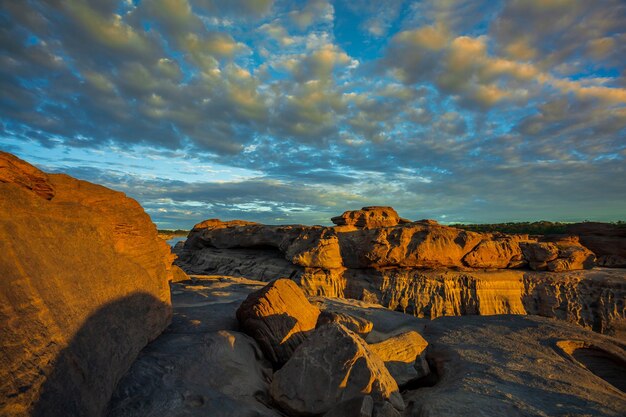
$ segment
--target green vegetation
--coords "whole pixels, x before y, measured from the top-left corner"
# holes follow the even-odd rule
[[[450,226],[466,230],[477,232],[500,232],[510,234],[527,234],[534,235],[557,234],[565,234],[568,225],[573,223],[552,222],[546,221],[538,221],[536,222],[513,222],[494,224],[451,224]],[[622,221],[610,223],[620,227],[626,227],[626,222]]]

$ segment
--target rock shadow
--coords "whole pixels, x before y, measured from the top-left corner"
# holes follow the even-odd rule
[[[609,352],[601,348],[582,341],[570,340],[563,340],[556,343],[557,347],[571,360],[578,363],[597,376],[626,394],[626,357]]]
[[[146,292],[136,292],[105,304],[87,318],[66,347],[62,349],[55,359],[50,372],[41,387],[39,397],[32,410],[32,417],[63,417],[72,416],[97,417],[103,415],[117,383],[128,370],[142,348],[159,335],[169,322],[171,315],[171,306]]]

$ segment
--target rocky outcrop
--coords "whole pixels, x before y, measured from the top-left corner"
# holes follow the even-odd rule
[[[446,315],[536,314],[563,319],[610,335],[619,335],[626,330],[626,313],[624,302],[626,295],[626,278],[621,270],[592,269],[594,255],[573,236],[556,236],[536,237],[470,232],[425,221],[378,228],[283,226],[246,225],[232,224],[225,227],[213,221],[216,228],[198,231],[194,236],[194,244],[177,248],[179,266],[191,273],[224,274],[266,280],[282,277],[293,279],[308,295],[350,298],[378,303],[393,309],[420,317],[433,318]]]
[[[594,264],[594,255],[574,238],[546,241],[524,235],[507,235],[471,232],[430,222],[399,223],[395,220],[385,227],[356,227],[338,226],[333,228],[317,226],[268,226],[243,222],[223,222],[210,220],[193,228],[182,250],[176,250],[180,257],[179,264],[189,271],[199,273],[216,273],[208,269],[219,267],[219,262],[207,262],[216,251],[232,250],[267,251],[288,262],[284,266],[295,268],[316,268],[333,271],[349,268],[353,269],[394,267],[427,269],[440,268],[529,268],[535,270],[559,271],[591,268]]]
[[[403,385],[413,380],[424,377],[430,373],[426,357],[426,350],[428,343],[420,334],[414,331],[409,331],[389,338],[380,342],[369,345],[369,349],[382,359],[390,373],[399,385]]]
[[[320,313],[319,309],[309,303],[301,289],[293,281],[286,279],[280,279],[270,283],[261,289],[249,295],[237,311],[236,315],[242,329],[258,342],[266,356],[275,364],[280,366],[288,360],[295,350],[315,327]]]
[[[334,217],[330,220],[337,226],[352,226],[356,228],[374,228],[396,226],[405,223],[410,223],[410,221],[399,217],[398,213],[391,207],[378,206],[371,206],[367,207],[363,207],[361,210],[347,211],[342,214],[342,215]]]
[[[315,296],[309,301],[321,309],[363,318],[373,322],[373,329],[367,337],[368,346],[414,330],[430,343],[425,352],[432,371],[427,378],[403,386],[402,395],[406,409],[400,413],[388,402],[375,402],[373,397],[362,392],[335,405],[324,414],[328,417],[437,416],[546,416],[550,415],[595,416],[622,416],[626,406],[624,380],[626,359],[622,342],[558,320],[539,317],[510,315],[449,317],[426,320],[387,309],[383,306],[356,300]],[[235,311],[244,299],[267,283],[240,278],[219,276],[192,276],[192,280],[172,284],[173,321],[168,331],[144,349],[138,360],[119,384],[110,407],[110,417],[169,416],[278,416],[287,415],[269,398],[268,385],[277,378],[252,339],[236,331]],[[306,398],[327,388],[315,384],[316,378],[295,374],[294,379],[283,380],[304,388]],[[311,335],[294,354],[313,340]],[[327,355],[335,357],[331,347],[326,349]]]
[[[284,410],[293,415],[308,416],[325,413],[338,404],[355,397],[370,395],[375,402],[390,401],[396,408],[403,409],[404,404],[398,391],[398,386],[387,370],[382,360],[368,349],[367,345],[359,336],[337,323],[329,323],[319,328],[297,349],[292,357],[280,370],[275,373],[270,388],[270,393],[275,402]]]
[[[431,386],[403,392],[407,407],[405,415],[411,417],[486,416],[546,416],[565,415],[622,416],[626,406],[626,396],[623,391],[626,383],[626,351],[618,341],[560,321],[530,316],[467,316],[438,318],[430,323],[423,334],[429,343],[427,356],[439,380]]]
[[[593,252],[597,258],[597,264],[601,266],[610,267],[626,268],[626,225],[592,222],[585,222],[570,225],[566,228],[568,233],[578,236],[582,244]]]
[[[167,243],[158,238],[156,228],[139,204],[122,193],[60,174],[47,174],[9,154],[0,153],[0,272],[2,278],[0,296],[0,415],[47,415],[101,416],[117,382],[147,342],[158,336],[167,325],[171,315],[169,287],[171,256]]]

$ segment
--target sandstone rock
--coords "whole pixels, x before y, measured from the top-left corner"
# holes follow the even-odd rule
[[[336,323],[341,324],[348,329],[358,334],[364,338],[370,333],[373,327],[373,323],[366,319],[360,317],[356,317],[349,314],[331,311],[324,311],[319,314],[316,328],[329,323]]]
[[[410,331],[387,339],[383,341],[369,345],[370,350],[379,356],[384,362],[391,375],[399,385],[403,385],[412,380],[426,376],[430,372],[426,360],[426,349],[429,343],[420,335],[414,331]]]
[[[0,151],[0,183],[9,183],[30,191],[46,200],[50,200],[55,196],[55,191],[46,174],[28,163],[10,154]]]
[[[285,257],[294,264],[307,267],[333,269],[336,268],[342,268],[343,264],[338,241],[336,234],[331,229],[313,229],[304,231],[294,240],[288,245],[285,251]]]
[[[9,154],[0,153],[0,274],[2,278],[0,296],[0,415],[54,415],[101,416],[117,382],[143,347],[166,327],[171,315],[168,281],[172,256],[166,243],[158,238],[156,228],[139,204],[122,193],[60,174],[46,174]]]
[[[270,283],[261,289],[249,295],[236,312],[237,318],[243,330],[257,341],[265,354],[271,361],[279,366],[285,363],[289,359],[296,348],[305,340],[307,333],[315,329],[319,313],[319,309],[310,304],[302,291],[293,281],[286,279],[279,279]]]
[[[404,397],[407,404],[406,416],[446,417],[451,416],[565,416],[622,416],[626,407],[626,396],[618,387],[625,382],[626,368],[626,355],[619,341],[557,320],[530,316],[465,316],[438,318],[428,326],[424,334],[429,341],[428,358],[435,366],[439,380],[433,386],[405,392]],[[580,344],[568,348],[574,340]]]
[[[394,227],[371,229],[360,229],[352,232],[338,233],[338,238],[344,265],[349,268],[376,268],[396,266],[402,267],[423,268],[463,267],[462,258],[473,249],[484,237],[480,234],[450,227],[414,224],[408,224]]]
[[[390,402],[386,402],[377,405],[373,413],[373,417],[401,417],[400,412],[393,407]]]
[[[626,225],[618,225],[606,223],[592,222],[586,222],[569,225],[567,228],[567,232],[578,236],[582,244],[596,254],[598,265],[608,267],[618,267],[622,268],[626,267]]]
[[[483,240],[470,252],[464,256],[463,261],[467,266],[475,268],[517,268],[523,266],[525,263],[519,243],[515,238],[497,238],[493,240]]]
[[[330,221],[339,226],[354,226],[358,228],[373,228],[395,226],[401,223],[405,223],[409,221],[400,218],[397,213],[392,207],[374,206],[364,207],[361,210],[347,211],[340,216],[333,217]]]
[[[171,282],[176,282],[185,281],[190,279],[188,275],[179,267],[175,265],[172,265],[172,277]]]
[[[343,401],[366,394],[372,396],[375,402],[389,400],[396,408],[403,409],[404,405],[399,394],[397,385],[387,370],[382,360],[370,352],[365,342],[357,335],[339,324],[331,323],[317,329],[296,351],[289,361],[275,374],[270,387],[270,393],[275,402],[284,410],[295,415],[311,415],[322,414]]]
[[[366,395],[361,397],[355,397],[340,403],[324,414],[324,417],[372,417],[374,409],[374,402],[371,396]]]
[[[203,416],[220,417],[241,416],[278,417],[279,413],[264,404],[269,402],[268,381],[272,372],[270,363],[263,360],[263,356],[256,342],[250,337],[238,332],[227,330],[187,333],[180,323],[175,323],[165,333],[147,347],[118,385],[109,406],[108,417],[136,417]]]

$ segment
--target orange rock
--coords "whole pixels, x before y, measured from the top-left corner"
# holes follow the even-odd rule
[[[333,217],[331,221],[338,226],[354,226],[358,228],[369,228],[395,226],[399,224],[409,222],[408,220],[402,219],[398,216],[397,212],[391,207],[379,206],[372,206],[368,207],[363,207],[361,210],[347,211],[340,216]]]
[[[167,326],[171,313],[168,281],[173,256],[165,242],[158,238],[155,226],[137,202],[118,192],[61,174],[47,174],[9,154],[0,153],[0,295],[0,415],[49,415],[52,409],[56,415],[101,415],[117,382],[143,347]]]
[[[279,279],[270,283],[261,289],[249,295],[237,310],[236,315],[242,329],[256,340],[267,357],[274,363],[280,366],[287,361],[295,350],[305,339],[307,334],[314,329],[320,312],[318,308],[310,304],[301,289],[292,281],[288,279]]]

